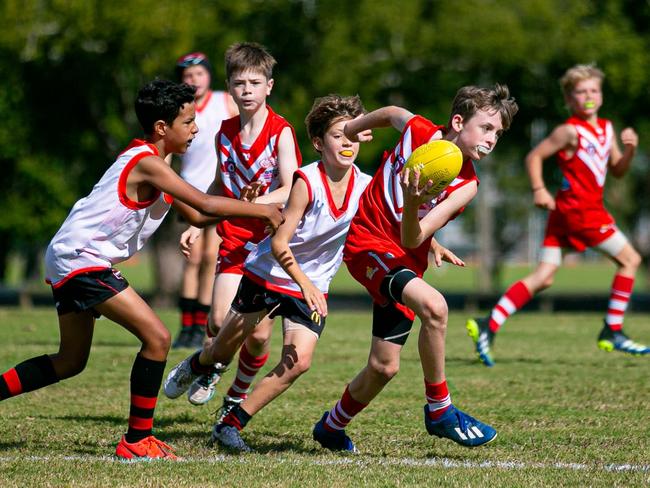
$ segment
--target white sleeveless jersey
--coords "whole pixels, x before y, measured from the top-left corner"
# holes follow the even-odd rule
[[[361,195],[372,178],[361,172],[357,166],[353,166],[344,201],[340,208],[336,208],[330,190],[322,162],[315,162],[294,172],[294,179],[301,178],[307,183],[310,203],[289,244],[291,250],[300,268],[321,292],[327,294],[330,283],[342,261],[343,247],[350,223],[357,210]],[[303,299],[301,289],[278,263],[271,251],[271,236],[260,242],[250,253],[245,262],[245,273],[253,280],[269,289]]]
[[[126,181],[129,173],[142,158],[158,154],[156,147],[141,140],[134,140],[108,169],[88,196],[78,201],[47,248],[45,259],[47,281],[56,287],[61,285],[68,279],[80,273],[105,269],[125,260],[141,249],[152,234],[159,226],[170,208],[171,199],[165,195],[160,193],[149,201],[141,202],[130,200],[126,194]]]
[[[196,107],[196,121],[199,131],[185,154],[181,155],[181,163],[180,176],[186,181],[201,191],[205,192],[213,181],[217,170],[217,156],[215,144],[215,137],[221,126],[222,121],[231,117],[236,114],[230,112],[227,101],[228,93],[221,91],[211,91],[201,105]]]

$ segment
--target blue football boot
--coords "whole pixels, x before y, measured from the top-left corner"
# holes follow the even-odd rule
[[[459,444],[466,447],[477,447],[488,443],[494,440],[497,436],[495,429],[488,425],[481,422],[457,409],[452,405],[438,420],[433,421],[429,418],[428,411],[429,413],[428,405],[424,405],[424,419],[427,432],[438,437],[450,439]]]
[[[347,451],[352,453],[356,453],[358,452],[355,446],[349,437],[346,435],[344,430],[339,430],[331,431],[325,428],[325,423],[330,412],[325,412],[319,422],[316,423],[313,429],[313,439],[321,444],[321,446],[333,451]]]
[[[469,337],[475,342],[475,348],[478,358],[485,366],[490,367],[494,366],[494,361],[491,356],[490,351],[495,335],[488,327],[488,319],[484,318],[469,318],[466,323],[466,327]]]
[[[650,347],[633,341],[626,335],[621,330],[617,331],[613,331],[605,324],[598,338],[598,347],[602,350],[609,352],[615,350],[634,355],[641,355],[650,354]]]

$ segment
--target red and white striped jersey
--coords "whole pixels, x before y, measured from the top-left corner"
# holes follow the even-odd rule
[[[228,101],[228,93],[221,91],[210,91],[200,105],[196,106],[196,123],[199,130],[185,154],[180,156],[181,161],[180,176],[186,181],[201,191],[205,192],[213,181],[217,170],[217,156],[215,148],[215,137],[220,128],[222,121],[235,115],[229,110]]]
[[[54,286],[59,286],[72,276],[80,273],[108,268],[127,259],[141,249],[160,224],[170,208],[172,199],[159,192],[149,201],[139,202],[129,199],[126,193],[126,184],[129,173],[142,158],[159,154],[156,147],[136,138],[107,170],[88,196],[77,201],[70,213],[48,246],[45,259],[46,271],[46,280]]]
[[[238,199],[242,188],[257,181],[264,182],[259,195],[266,194],[279,187],[278,144],[281,133],[288,126],[293,136],[298,166],[302,163],[293,127],[282,117],[273,112],[268,105],[268,113],[264,126],[251,147],[244,147],[240,139],[241,124],[239,116],[224,121],[217,136],[217,150],[220,174],[225,196]],[[237,218],[217,223],[217,231],[223,240],[220,250],[233,251],[244,246],[249,242],[255,244],[265,237],[264,230],[266,225],[262,220]]]
[[[563,175],[563,180],[560,188],[556,196],[558,210],[562,212],[581,210],[599,209],[603,207],[603,191],[614,133],[611,121],[604,119],[597,119],[597,125],[595,126],[573,115],[565,123],[575,127],[578,138],[577,148],[572,156],[568,157],[565,150],[558,152],[558,163]]]
[[[355,164],[352,168],[343,204],[338,209],[334,202],[322,162],[315,162],[294,172],[294,179],[301,178],[307,184],[310,202],[296,230],[288,244],[300,268],[320,291],[327,294],[331,282],[342,261],[343,247],[350,223],[357,210],[361,195],[372,178],[361,171]],[[245,273],[253,280],[269,289],[303,299],[301,289],[278,263],[271,251],[271,237],[267,236],[251,251],[245,262]]]
[[[362,197],[357,214],[351,224],[344,252],[344,260],[353,261],[355,254],[370,251],[380,254],[389,254],[396,258],[402,259],[402,263],[417,273],[422,274],[426,268],[431,236],[416,249],[406,249],[402,246],[400,233],[403,208],[403,196],[400,184],[400,173],[406,161],[415,149],[431,140],[438,131],[445,132],[445,126],[437,125],[417,114],[410,119],[404,128],[399,140],[393,150],[384,154],[382,163]],[[452,193],[472,181],[478,181],[472,161],[468,159],[463,162],[460,173],[445,190],[431,201],[421,206],[418,217],[422,218],[438,204],[447,198]]]

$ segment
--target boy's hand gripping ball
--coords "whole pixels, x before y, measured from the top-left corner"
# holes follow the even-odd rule
[[[431,195],[437,195],[445,189],[458,175],[461,169],[463,160],[462,154],[460,150],[454,143],[444,140],[437,140],[425,144],[417,148],[410,156],[405,164],[405,168],[409,168],[411,175],[415,175],[415,171],[419,171],[420,175],[419,182],[420,187],[426,184],[429,179],[434,183],[431,188],[427,193]]]

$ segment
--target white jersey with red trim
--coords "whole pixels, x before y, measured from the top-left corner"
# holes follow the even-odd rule
[[[137,202],[130,199],[126,194],[126,183],[129,173],[142,158],[159,154],[156,147],[141,140],[134,140],[108,169],[88,196],[77,201],[70,213],[48,246],[45,257],[46,273],[46,280],[55,287],[74,275],[84,272],[108,268],[127,259],[141,249],[160,224],[170,208],[171,199],[159,192],[149,201]]]
[[[344,252],[344,260],[353,262],[356,253],[373,252],[380,254],[389,254],[393,257],[401,259],[404,265],[418,273],[423,273],[427,266],[431,237],[427,238],[417,249],[405,249],[401,243],[401,224],[403,209],[403,195],[400,183],[400,174],[405,163],[416,148],[430,141],[437,132],[445,132],[445,126],[435,124],[417,114],[410,119],[404,128],[397,144],[393,150],[384,154],[382,163],[362,197],[357,214],[351,224]],[[472,163],[469,159],[464,161],[459,175],[448,187],[431,201],[421,206],[418,217],[422,218],[433,208],[456,190],[473,181],[479,182]],[[457,215],[464,210],[460,209]]]
[[[343,247],[350,223],[357,210],[361,195],[372,178],[361,171],[355,164],[352,169],[343,204],[338,209],[334,202],[322,162],[315,162],[295,172],[294,177],[303,179],[308,187],[310,202],[303,217],[289,243],[289,247],[301,269],[320,291],[327,294],[331,282],[342,261]],[[245,272],[250,278],[271,290],[302,298],[301,289],[278,263],[271,251],[271,237],[266,237],[248,256],[245,263]]]
[[[302,161],[293,126],[267,106],[268,113],[263,127],[253,144],[248,147],[243,145],[240,138],[241,124],[239,116],[224,121],[217,137],[217,149],[221,179],[223,186],[224,196],[239,199],[242,188],[258,181],[263,183],[260,192],[261,196],[274,190],[279,186],[278,145],[281,133],[286,127],[290,129],[294,142],[296,159],[299,167]],[[266,223],[259,219],[232,218],[218,223],[216,229],[223,241],[220,246],[220,253],[238,250],[250,242],[255,244],[264,238]]]
[[[215,137],[221,126],[223,120],[230,118],[235,114],[229,110],[228,101],[229,94],[222,91],[210,91],[200,105],[196,106],[196,121],[199,131],[185,154],[180,156],[181,160],[180,176],[199,190],[205,192],[213,181],[217,170],[217,156],[215,146]]]

